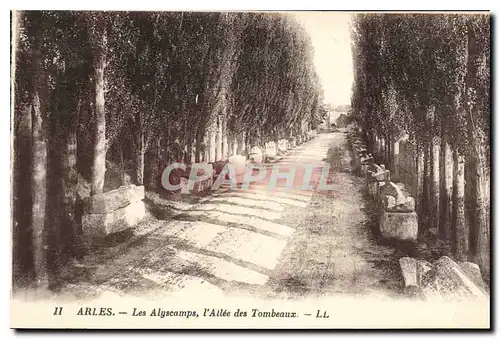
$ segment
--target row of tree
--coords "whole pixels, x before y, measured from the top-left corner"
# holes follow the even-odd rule
[[[415,149],[413,170],[416,178],[417,205],[419,213],[421,234],[432,228],[439,230],[439,238],[449,245],[457,260],[472,260],[479,264],[484,274],[489,278],[490,262],[490,27],[490,16],[481,14],[360,14],[353,20],[352,29],[355,80],[352,101],[353,113],[365,134],[366,140],[376,153],[375,145],[383,145],[381,157],[389,166],[394,167],[395,143],[403,136]]]
[[[89,183],[91,196],[106,191],[110,169],[117,167],[124,185],[129,175],[132,182],[153,189],[159,187],[162,169],[171,161],[217,161],[267,141],[295,137],[318,125],[321,119],[322,90],[313,67],[311,42],[299,24],[288,15],[259,13],[103,12],[52,11],[27,11],[14,14],[14,124],[14,175],[13,179],[14,213],[14,276],[41,283],[54,276],[64,260],[78,255],[80,217],[78,188],[82,181]]]

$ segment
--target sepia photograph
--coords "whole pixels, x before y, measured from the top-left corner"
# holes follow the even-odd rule
[[[491,12],[203,11],[140,11],[12,10],[11,15],[11,146],[11,261],[10,328],[220,329],[235,328],[268,329],[490,329],[490,301],[492,276],[490,183],[491,169]]]

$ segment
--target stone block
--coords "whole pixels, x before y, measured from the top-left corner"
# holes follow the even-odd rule
[[[399,262],[404,280],[406,289],[407,288],[414,287],[418,287],[417,270],[417,260],[413,258],[407,257],[403,257],[399,259]]]
[[[407,213],[401,212],[394,212],[382,211],[379,223],[380,230],[383,237],[386,238],[402,240],[416,240],[418,233],[418,221],[417,214],[414,212]]]
[[[385,169],[385,166],[381,165],[373,164],[373,163],[368,166],[367,172],[368,172],[367,176],[367,180],[370,181],[389,181],[390,179],[390,171]]]
[[[375,181],[371,182],[367,182],[368,192],[370,197],[375,198],[377,197],[379,188],[379,182]]]
[[[278,146],[278,151],[282,152],[286,152],[288,149],[288,140],[284,139],[282,139],[278,141],[278,143],[277,148]]]
[[[368,165],[366,164],[361,163],[359,166],[360,174],[362,177],[366,177],[367,173],[367,169]]]
[[[360,158],[360,163],[364,165],[369,165],[373,164],[373,160],[374,160],[372,155],[371,154],[367,154],[361,157]]]
[[[377,191],[376,196],[378,200],[381,195],[385,186],[387,185],[388,181],[380,181],[379,183],[378,181],[377,187]]]
[[[212,186],[214,180],[215,179],[211,176],[207,177],[203,177],[198,179],[193,179],[181,178],[181,183],[180,181],[181,188],[180,193],[183,194],[188,194],[199,193],[204,192],[210,189]]]
[[[478,265],[468,262],[456,263],[447,256],[443,256],[433,263],[423,260],[406,257],[400,258],[399,262],[404,280],[406,290],[418,291],[418,295],[429,300],[435,299],[454,300],[470,300],[480,298],[488,298]]]
[[[383,185],[379,185],[379,189],[378,204],[380,208],[384,210],[388,208],[392,211],[407,211],[407,212],[415,210],[415,202],[411,195],[402,183],[395,183],[388,181]],[[389,196],[394,197],[394,200],[384,197]]]
[[[370,167],[373,162],[373,157],[370,155],[366,155],[368,156],[362,157],[359,160],[359,162],[361,175],[365,177],[367,176],[369,167]]]
[[[460,262],[459,265],[462,270],[475,284],[484,289],[486,287],[484,282],[482,278],[480,269],[478,265],[474,263],[470,262]]]
[[[134,226],[145,216],[145,205],[143,201],[137,201],[127,206],[108,213],[94,214],[84,214],[82,217],[82,228],[85,239],[101,238],[107,235],[125,230]]]
[[[434,269],[434,266],[426,260],[420,260],[417,260],[417,276],[418,286],[422,286],[424,279],[424,278],[428,272]]]
[[[144,186],[126,185],[110,191],[86,197],[83,202],[84,213],[91,214],[102,214],[109,213],[133,203],[138,202],[144,199]]]
[[[275,142],[273,141],[265,144],[265,157],[268,158],[276,158],[277,154],[277,146]]]
[[[413,197],[408,197],[407,196],[405,200],[398,201],[395,197],[388,195],[387,195],[382,198],[382,206],[385,211],[398,212],[411,212],[415,211],[415,201]]]
[[[240,155],[234,155],[230,157],[229,156],[228,163],[232,165],[234,169],[236,174],[239,174],[244,173],[246,168],[247,162],[245,157]]]
[[[389,180],[388,184],[383,186],[381,191],[381,195],[390,195],[396,198],[401,197],[411,196],[409,192],[402,183],[398,183],[390,182]]]
[[[254,163],[262,163],[264,159],[263,151],[260,147],[256,146],[252,147],[249,153],[249,159]]]
[[[357,149],[361,148],[361,147],[366,149],[365,145],[363,141],[356,137],[353,137],[353,141],[352,142],[353,146]]]
[[[420,285],[423,296],[427,299],[433,299],[437,298],[447,300],[470,300],[478,298],[485,300],[488,296],[486,291],[482,287],[477,285],[466,273],[461,266],[448,257],[443,256],[431,265],[429,269],[421,276]]]

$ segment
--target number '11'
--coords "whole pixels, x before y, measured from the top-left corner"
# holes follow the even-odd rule
[[[62,315],[62,313],[63,307],[55,307],[53,315],[58,315],[58,316]]]

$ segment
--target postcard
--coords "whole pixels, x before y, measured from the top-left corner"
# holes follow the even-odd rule
[[[490,57],[490,12],[199,11],[26,11],[12,11],[11,85],[12,281],[10,313],[12,328],[83,329],[481,329],[490,329],[491,236],[490,199],[491,146]]]

